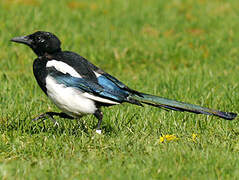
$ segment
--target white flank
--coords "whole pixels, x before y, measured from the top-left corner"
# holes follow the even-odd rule
[[[54,78],[48,75],[46,78],[46,85],[48,97],[55,103],[58,108],[59,108],[63,111],[71,115],[77,116],[81,116],[85,114],[93,114],[97,109],[94,101],[96,101],[111,104],[118,104],[120,103],[116,102],[103,98],[95,96],[85,92],[81,92],[80,90],[70,87],[66,87],[66,86],[62,84],[58,84],[54,79]]]
[[[81,116],[85,114],[93,114],[96,110],[97,109],[95,105],[94,101],[84,96],[83,93],[78,90],[74,89],[76,88],[67,87],[62,84],[58,84],[51,76],[47,76],[46,81],[46,83],[47,93],[49,97],[56,105],[58,107],[63,111],[69,114],[74,115]]]
[[[48,61],[46,65],[46,67],[52,67],[57,68],[55,69],[65,74],[67,73],[71,75],[72,76],[76,77],[81,78],[80,74],[79,73],[78,74],[76,70],[67,64],[61,61],[53,60],[49,61]]]

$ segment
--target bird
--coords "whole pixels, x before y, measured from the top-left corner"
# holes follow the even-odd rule
[[[54,116],[71,119],[80,118],[85,115],[92,114],[98,119],[96,130],[97,133],[101,134],[101,126],[103,115],[100,107],[107,107],[124,103],[128,103],[140,106],[149,105],[163,109],[200,114],[213,115],[228,120],[233,120],[238,114],[231,112],[225,112],[182,102],[140,92],[130,88],[113,76],[91,63],[85,58],[74,52],[68,51],[63,51],[61,48],[61,42],[57,36],[50,32],[42,31],[38,31],[29,35],[12,38],[10,41],[24,44],[31,48],[37,56],[33,63],[33,73],[38,84],[42,90],[62,112],[47,112],[42,114],[33,120],[37,120],[49,117],[52,121],[56,123]]]

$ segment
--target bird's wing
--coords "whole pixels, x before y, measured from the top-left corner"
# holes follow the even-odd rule
[[[100,97],[112,100],[118,102],[116,103],[128,102],[139,105],[142,105],[136,100],[128,99],[129,94],[134,93],[132,94],[137,94],[138,92],[130,89],[125,85],[121,82],[112,76],[108,74],[88,61],[84,58],[77,54],[73,52],[68,51],[64,51],[63,53],[55,55],[55,56],[48,60],[46,67],[54,67],[58,71],[63,74],[57,73],[58,81],[66,84],[71,87],[78,88],[94,95]],[[56,76],[56,72],[52,73]],[[83,88],[88,87],[88,90]]]
[[[52,57],[51,56],[51,61],[54,60],[58,61],[56,65],[58,66],[60,61],[61,62],[64,63],[64,66],[62,66],[61,70],[63,70],[65,69],[67,65],[73,69],[79,76],[92,82],[97,83],[98,81],[96,75],[89,62],[85,59],[76,53],[68,51],[63,51],[65,52],[61,52]]]
[[[117,86],[121,89],[123,89],[131,93],[135,94],[139,96],[141,96],[139,92],[134,90],[130,88],[114,77],[101,69],[90,62],[84,58],[77,54],[75,55],[78,55],[82,65],[83,63],[87,68],[85,69],[89,69],[93,71],[96,76],[99,76],[100,75],[107,79],[112,83]],[[139,105],[141,104],[135,103]],[[134,103],[133,101],[132,103]]]
[[[78,77],[71,72],[61,71],[53,66],[48,65],[47,68],[48,75],[54,78],[55,81],[59,84],[63,84],[64,86],[73,88],[77,90],[82,93],[83,92],[87,92],[82,94],[84,95],[85,94],[88,98],[90,93],[91,96],[89,97],[93,100],[104,103],[115,104],[121,103],[128,100],[127,99],[127,98],[129,94],[130,93],[118,87],[116,84],[105,77],[101,75],[97,77],[96,78],[97,82],[91,80],[84,77],[78,76]]]
[[[104,71],[90,62],[86,59],[78,54],[70,51],[65,51],[59,56],[56,58],[68,64],[74,68],[81,76],[92,81],[97,82],[97,81],[96,77],[99,75],[103,75],[103,76],[111,81],[116,85],[121,88],[124,89],[131,91],[131,89],[114,77]],[[133,89],[132,91],[134,91]]]

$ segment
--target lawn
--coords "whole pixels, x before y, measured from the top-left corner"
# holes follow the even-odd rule
[[[186,113],[167,111],[148,106],[144,108],[129,104],[125,104],[103,109],[104,114],[103,125],[103,135],[96,134],[94,128],[98,121],[92,116],[86,116],[78,121],[57,118],[60,127],[55,127],[49,119],[43,122],[32,122],[31,119],[46,111],[54,111],[61,112],[47,98],[37,85],[32,72],[32,64],[36,56],[28,47],[9,42],[12,37],[29,34],[39,30],[51,31],[61,39],[63,49],[75,51],[120,80],[130,87],[139,91],[221,110],[239,113],[239,22],[238,0],[213,0],[209,1],[201,0],[174,0],[170,1],[144,0],[64,0],[60,1],[56,0],[0,0],[0,45],[1,49],[0,54],[0,179],[237,179],[239,175],[239,126],[238,117],[233,121],[227,121],[216,117]]]

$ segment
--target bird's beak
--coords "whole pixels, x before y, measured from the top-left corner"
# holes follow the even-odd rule
[[[11,39],[12,42],[21,43],[25,44],[29,46],[30,46],[32,42],[31,38],[30,40],[28,36],[22,36],[20,37],[15,37]]]

